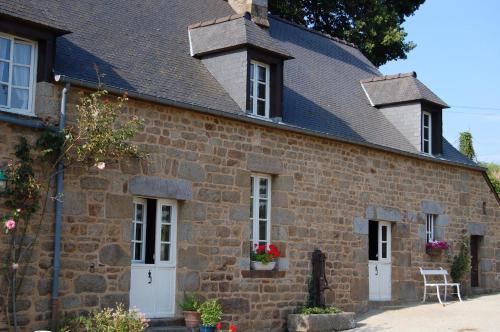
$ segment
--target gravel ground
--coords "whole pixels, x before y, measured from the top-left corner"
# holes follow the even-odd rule
[[[414,305],[392,310],[386,310],[382,311],[378,310],[370,311],[357,319],[358,327],[352,331],[361,332],[384,331],[412,332],[410,331],[429,331],[482,332],[493,332],[500,331],[500,294],[481,296],[466,300],[462,303],[456,302],[449,303],[444,307],[438,303],[434,303]]]

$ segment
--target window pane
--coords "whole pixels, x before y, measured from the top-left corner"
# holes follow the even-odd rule
[[[15,42],[14,51],[14,63],[28,65],[32,64],[31,63],[31,45],[16,43]]]
[[[12,77],[13,81],[13,85],[15,85],[25,87],[29,87],[30,68],[28,67],[14,66],[13,69],[13,73]]]
[[[250,88],[250,96],[253,97],[254,95],[254,90],[253,92],[254,88],[254,85],[251,81]]]
[[[164,223],[170,223],[170,206],[162,206],[162,213],[161,222]]]
[[[428,141],[424,141],[423,146],[424,144],[423,151],[427,153],[428,151],[429,153],[429,143]]]
[[[9,64],[8,62],[0,61],[0,81],[7,83],[9,82]]]
[[[142,241],[142,224],[135,223],[136,227],[136,234],[135,239],[139,241]]]
[[[8,93],[8,86],[6,85],[1,85],[0,83],[0,105],[6,106],[7,105]]]
[[[251,189],[250,196],[253,196],[254,181],[254,177],[251,177],[251,185],[250,183],[251,187],[250,185]]]
[[[9,60],[10,58],[10,46],[11,44],[9,39],[4,38],[0,37],[0,59],[4,59]]]
[[[257,103],[257,114],[261,116],[265,116],[265,101],[258,100]]]
[[[161,248],[160,259],[162,261],[168,261],[170,257],[170,245],[168,244],[161,244]]]
[[[255,67],[254,69],[254,64],[250,64],[250,78],[252,81],[254,77],[254,73]]]
[[[258,98],[265,99],[266,97],[266,85],[264,84],[259,83],[258,86]]]
[[[259,219],[266,219],[267,217],[267,201],[265,200],[260,200],[259,203]]]
[[[424,139],[427,140],[429,139],[429,131],[428,129],[424,129],[423,133],[424,135]]]
[[[387,258],[387,243],[382,243],[382,258]]]
[[[268,188],[267,189],[268,181],[268,180],[264,178],[261,178],[259,182],[259,194],[261,198],[267,198],[267,194]]]
[[[423,117],[424,121],[424,126],[427,127],[429,126],[429,116],[425,114],[424,115],[424,119]]]
[[[141,204],[137,204],[136,207],[136,221],[143,221],[143,207],[145,207]]]
[[[161,241],[170,242],[170,225],[162,225],[161,228]]]
[[[12,91],[11,102],[11,106],[12,108],[23,109],[28,109],[29,90],[23,89],[13,88]]]
[[[134,258],[134,260],[141,260],[141,254],[142,244],[140,243],[135,243]]]
[[[261,82],[266,82],[266,68],[261,66],[258,66],[258,80]]]
[[[382,225],[381,230],[382,236],[381,234],[382,241],[387,241],[387,226],[383,226]]]
[[[266,237],[267,221],[261,221],[263,220],[259,221],[259,241],[266,241],[267,239]]]

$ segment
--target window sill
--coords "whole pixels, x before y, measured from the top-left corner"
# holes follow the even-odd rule
[[[245,278],[263,279],[266,278],[284,278],[286,275],[286,271],[272,270],[242,270],[241,273],[242,277]]]

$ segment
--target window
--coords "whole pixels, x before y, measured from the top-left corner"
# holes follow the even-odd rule
[[[250,81],[249,79],[250,91],[249,104],[252,114],[269,118],[270,100],[269,102],[270,78],[270,67],[269,65],[252,60],[250,64]]]
[[[8,35],[0,34],[0,109],[11,112],[29,115],[34,113],[32,112],[33,94],[33,89],[35,70],[35,55],[36,43],[21,39]]]
[[[427,112],[423,112],[422,115],[422,152],[426,153],[427,154],[432,154],[432,119],[431,114]]]
[[[172,218],[172,206],[168,205],[161,205],[160,231],[160,261],[164,262],[165,261],[170,261],[172,240],[171,238]]]
[[[427,215],[426,226],[426,242],[428,243],[434,241],[435,241],[435,230],[434,232],[435,224],[435,215],[431,214],[429,214]]]
[[[270,239],[271,228],[270,211],[271,179],[269,176],[253,175],[251,178],[251,194],[250,219],[252,223],[252,240],[253,244],[264,245],[270,245]]]
[[[132,261],[139,262],[143,262],[145,259],[145,246],[144,246],[146,234],[146,200],[142,199],[134,199],[134,215],[132,225]]]

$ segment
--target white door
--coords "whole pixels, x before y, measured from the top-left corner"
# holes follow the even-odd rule
[[[369,260],[369,301],[386,301],[391,300],[391,224],[388,222],[378,222],[378,226],[377,230],[378,234],[378,239],[376,259]]]
[[[176,240],[177,206],[175,201],[158,200],[155,216],[155,243],[148,243],[146,235],[147,222],[146,200],[137,198],[134,202],[134,212],[132,243],[131,286],[130,295],[130,307],[137,309],[149,318],[156,318],[173,316],[175,312],[176,255]],[[145,251],[148,246],[154,246],[153,264],[145,264]]]

